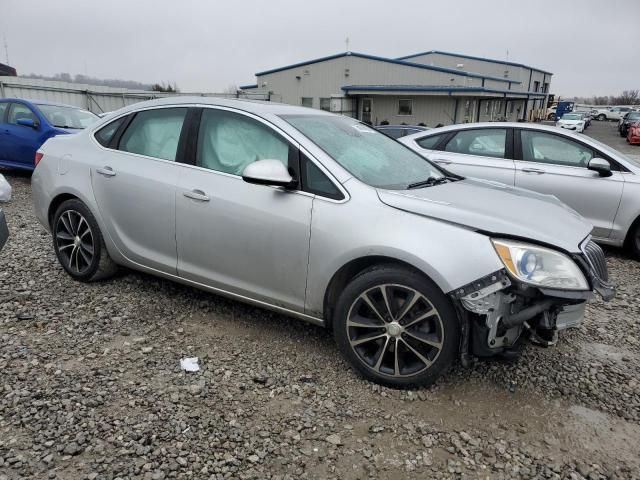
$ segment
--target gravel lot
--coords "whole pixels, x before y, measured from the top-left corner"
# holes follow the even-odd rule
[[[112,281],[89,285],[73,282],[57,264],[48,234],[38,225],[32,212],[29,176],[6,174],[14,189],[14,201],[4,205],[12,236],[0,257],[0,480],[23,478],[54,479],[270,478],[274,479],[339,478],[343,479],[460,478],[640,478],[640,265],[617,250],[607,251],[611,277],[619,286],[617,298],[609,304],[593,301],[581,328],[564,335],[555,349],[528,348],[518,363],[484,362],[467,369],[458,367],[431,389],[404,392],[382,388],[360,379],[341,359],[329,333],[320,328],[139,273],[125,271]],[[179,358],[198,355],[202,369],[197,373],[181,372]]]

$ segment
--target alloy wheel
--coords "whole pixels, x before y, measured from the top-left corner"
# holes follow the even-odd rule
[[[55,240],[58,251],[67,268],[74,273],[81,275],[85,273],[91,266],[94,258],[95,247],[94,242],[94,235],[88,222],[82,214],[74,210],[67,210],[62,213],[58,219],[55,230]]]
[[[398,284],[384,284],[370,288],[357,297],[350,307],[346,324],[349,344],[360,360],[377,373],[394,377],[413,376],[429,368],[436,360],[442,351],[444,340],[444,328],[439,312],[427,298],[417,290]]]

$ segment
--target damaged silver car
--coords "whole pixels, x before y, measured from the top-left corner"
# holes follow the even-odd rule
[[[553,344],[559,331],[580,324],[587,301],[596,292],[606,300],[613,296],[603,252],[590,238],[591,225],[554,197],[451,174],[397,142],[354,119],[299,107],[251,101],[180,97],[140,103],[113,113],[78,135],[50,138],[36,155],[37,166],[32,181],[36,215],[53,236],[53,247],[62,267],[79,282],[110,277],[122,265],[293,316],[332,329],[340,351],[359,372],[375,382],[396,387],[430,384],[458,359],[517,354],[528,339],[548,345]]]

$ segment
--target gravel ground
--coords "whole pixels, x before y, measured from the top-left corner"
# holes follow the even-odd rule
[[[29,177],[8,174],[15,200],[4,206],[12,236],[0,257],[0,479],[148,479],[181,478],[207,479],[424,478],[640,478],[640,303],[640,265],[616,250],[607,251],[612,279],[619,285],[618,296],[612,303],[592,302],[582,327],[562,337],[556,348],[542,349],[531,346],[517,363],[484,362],[467,369],[456,367],[433,388],[414,391],[393,391],[361,380],[341,359],[329,333],[320,328],[139,273],[125,271],[110,281],[87,285],[72,281],[57,264],[48,234],[38,225],[32,212]],[[202,371],[187,374],[179,368],[180,357],[199,356]]]

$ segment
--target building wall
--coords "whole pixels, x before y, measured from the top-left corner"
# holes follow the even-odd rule
[[[452,123],[455,115],[455,98],[447,96],[413,96],[407,95],[391,96],[387,95],[381,96],[372,96],[366,97],[372,99],[372,122],[376,125],[385,120],[394,125],[403,123],[407,124],[416,125],[420,123],[424,123],[428,126],[433,127],[440,123],[447,125]],[[398,105],[400,99],[412,99],[412,115],[398,115]]]
[[[257,77],[258,91],[271,91],[278,100],[284,103],[300,105],[302,97],[313,97],[313,107],[319,108],[319,98],[343,95],[342,86],[353,84],[358,85],[418,85],[441,86],[482,86],[482,79],[383,62],[352,56],[346,56],[322,62],[263,75]]]

